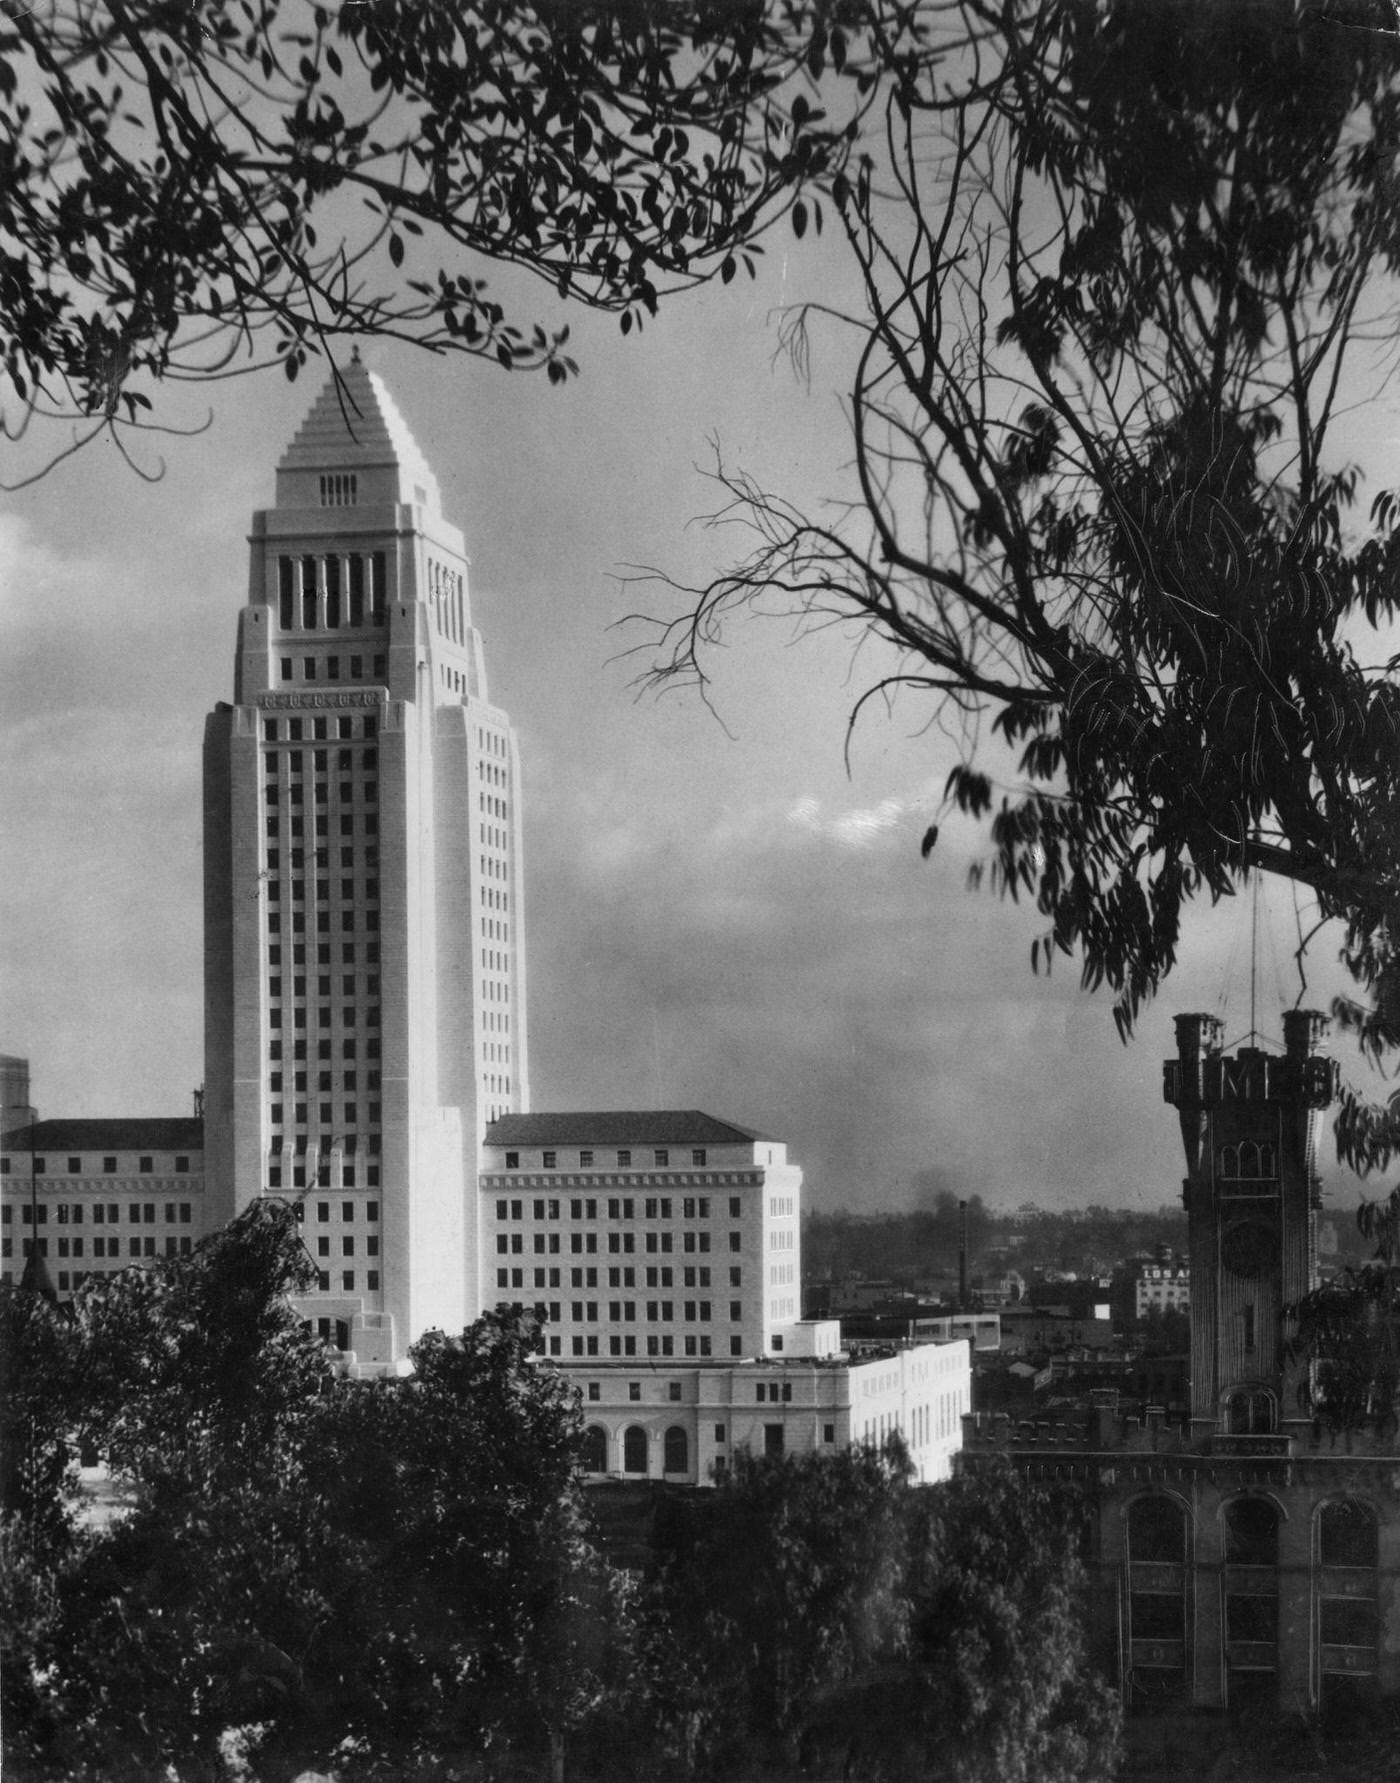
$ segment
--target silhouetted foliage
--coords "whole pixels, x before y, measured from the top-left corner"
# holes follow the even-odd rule
[[[1117,1700],[1087,1665],[1083,1635],[1082,1572],[1070,1540],[1077,1510],[997,1465],[938,1487],[909,1488],[904,1453],[896,1443],[884,1450],[761,1460],[743,1455],[711,1499],[686,1504],[661,1538],[663,1560],[643,1622],[643,1712],[662,1739],[659,1753],[649,1749],[640,1774],[655,1774],[661,1765],[702,1776],[751,1776],[762,1766],[886,1779],[984,1783],[1033,1778],[1050,1783],[1104,1783],[1115,1773],[1119,1724]]]
[[[1256,867],[1292,878],[1344,929],[1342,957],[1358,988],[1335,1012],[1367,1056],[1387,1057],[1400,1042],[1400,791],[1400,696],[1382,632],[1396,614],[1400,498],[1382,489],[1365,518],[1355,512],[1360,477],[1332,438],[1349,374],[1377,388],[1389,365],[1372,343],[1393,339],[1400,50],[1393,9],[1374,0],[1265,0],[1227,7],[1213,0],[963,0],[911,7],[879,70],[880,120],[866,118],[860,158],[833,179],[833,199],[864,297],[845,311],[819,301],[788,317],[787,339],[805,372],[819,323],[851,333],[854,488],[828,513],[811,515],[721,464],[725,504],[715,521],[752,529],[754,554],[687,598],[686,615],[667,627],[656,679],[704,680],[705,653],[735,610],[754,608],[878,635],[900,659],[856,705],[907,689],[963,740],[944,804],[988,826],[992,885],[1045,916],[1031,965],[1077,953],[1086,986],[1109,985],[1123,1036],[1175,963],[1190,901],[1227,896]],[[1361,1167],[1385,1163],[1400,1132],[1390,1114],[1347,1094],[1337,1123],[1341,1156]]]
[[[567,332],[513,321],[480,272],[489,262],[521,267],[563,295],[619,313],[624,333],[642,325],[663,293],[751,266],[761,232],[788,209],[799,234],[817,214],[796,192],[843,162],[847,137],[812,100],[807,82],[842,45],[823,5],[737,6],[694,0],[658,5],[381,0],[320,5],[298,0],[53,0],[0,6],[0,362],[12,388],[3,428],[16,435],[34,412],[80,419],[75,442],[153,422],[159,383],[210,380],[255,363],[281,362],[288,376],[345,334],[387,337],[568,377]],[[866,101],[852,86],[849,123]]]
[[[76,1431],[120,1463],[131,1501],[104,1525],[81,1528],[61,1513],[43,1542],[27,1485],[0,1520],[6,1771],[27,1783],[252,1777],[278,1783],[311,1766],[353,1783],[493,1776],[497,1767],[568,1766],[574,1776],[749,1776],[756,1761],[788,1769],[836,1754],[854,1777],[980,1779],[1030,1773],[1054,1779],[1073,1753],[1082,1783],[1105,1777],[1116,1726],[1082,1667],[1077,1564],[1063,1542],[1064,1515],[1024,1482],[911,1489],[901,1446],[759,1461],[741,1452],[717,1489],[677,1503],[658,1540],[656,1574],[645,1586],[610,1568],[594,1547],[577,1465],[582,1416],[573,1384],[541,1355],[534,1316],[502,1307],[454,1337],[429,1332],[406,1379],[355,1382],[303,1327],[287,1296],[308,1278],[294,1209],[266,1201],[193,1253],[84,1286],[71,1325],[31,1294],[6,1300],[7,1413],[17,1430],[32,1407],[47,1483],[62,1492]]]
[[[1397,1188],[1383,1202],[1363,1202],[1357,1213],[1358,1230],[1375,1251],[1371,1260],[1319,1286],[1288,1311],[1293,1325],[1288,1347],[1293,1358],[1307,1364],[1299,1379],[1300,1403],[1320,1427],[1333,1434],[1367,1430],[1390,1437],[1400,1428],[1400,1192]]]

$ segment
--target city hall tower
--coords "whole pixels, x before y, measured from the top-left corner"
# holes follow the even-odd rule
[[[329,381],[277,467],[275,506],[253,515],[248,602],[239,620],[232,704],[220,704],[206,723],[204,770],[205,887],[206,1163],[211,1222],[227,1220],[261,1194],[294,1200],[320,1281],[303,1310],[368,1373],[392,1367],[426,1328],[461,1329],[483,1306],[476,1215],[478,1151],[489,1121],[528,1109],[518,750],[507,716],[489,700],[480,640],[471,623],[464,538],[442,515],[437,483],[382,382],[357,359]]]

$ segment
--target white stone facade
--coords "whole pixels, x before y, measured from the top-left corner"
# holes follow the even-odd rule
[[[880,1445],[891,1433],[903,1436],[919,1483],[948,1479],[961,1442],[961,1419],[971,1405],[969,1347],[964,1339],[941,1344],[917,1344],[857,1363],[840,1354],[823,1359],[771,1359],[714,1367],[566,1363],[579,1386],[585,1423],[585,1466],[590,1477],[650,1478],[699,1485],[711,1484],[741,1448],[758,1455],[828,1453],[857,1444]]]
[[[326,387],[277,469],[276,506],[253,516],[249,601],[240,618],[233,701],[209,717],[205,743],[206,1109],[210,1211],[224,1221],[261,1193],[293,1197],[328,1254],[307,1315],[351,1349],[362,1370],[393,1366],[426,1328],[458,1329],[479,1312],[475,1189],[478,1149],[489,1119],[528,1106],[519,762],[510,721],[488,698],[480,641],[471,624],[464,539],[441,515],[436,482],[382,384],[356,360]]]

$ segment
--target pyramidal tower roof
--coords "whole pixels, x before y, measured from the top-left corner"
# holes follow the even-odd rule
[[[360,501],[411,502],[440,513],[440,495],[435,477],[383,381],[362,363],[357,350],[350,362],[331,375],[277,466],[277,506],[313,505],[321,499],[317,491],[320,473],[352,472],[366,483]]]

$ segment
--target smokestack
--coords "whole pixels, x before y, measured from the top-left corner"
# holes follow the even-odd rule
[[[966,1200],[959,1200],[959,1289],[958,1310],[965,1313],[968,1309],[968,1281],[967,1204]]]

